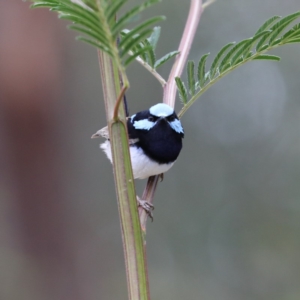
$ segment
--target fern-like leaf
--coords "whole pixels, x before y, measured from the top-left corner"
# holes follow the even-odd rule
[[[80,36],[77,36],[79,37],[76,37],[76,39],[87,43],[105,52],[111,56],[113,56],[113,53],[111,53],[109,48],[105,47],[103,44],[99,43],[97,43],[97,41],[84,37]]]
[[[255,36],[262,32],[268,30],[266,29],[270,28],[273,23],[277,20],[281,18],[280,16],[274,16],[269,19],[259,28],[255,34]]]
[[[213,61],[211,66],[211,70],[210,75],[212,79],[215,75],[218,69],[217,67],[218,67],[220,61],[223,56],[227,51],[229,49],[236,43],[234,42],[233,42],[225,45],[218,53]]]
[[[108,48],[109,48],[109,44],[107,44],[107,40],[106,40],[105,36],[104,36],[98,32],[96,32],[93,30],[86,27],[75,25],[69,25],[68,28],[85,34],[90,37],[96,41],[100,42],[102,45],[107,47]]]
[[[161,28],[162,27],[157,26],[153,28],[153,31],[151,35],[148,39],[148,40],[151,45],[154,51],[155,49],[160,36]]]
[[[269,60],[280,61],[281,58],[278,56],[266,54],[262,54],[262,55],[257,56],[253,59],[258,60]]]
[[[147,29],[137,34],[132,37],[130,37],[130,43],[124,45],[123,43],[122,45],[122,49],[121,58],[124,58],[130,50],[134,48],[138,43],[139,45],[142,41],[146,40],[145,39],[152,31],[151,29]],[[140,48],[143,49],[144,47]]]
[[[118,12],[127,1],[128,0],[114,0],[116,1],[112,1],[106,10],[107,18],[109,24],[113,24],[115,21],[115,16],[116,16]]]
[[[134,38],[134,36],[138,34],[141,35],[141,32],[145,32],[145,27],[148,32],[144,38],[148,35],[153,32],[153,30],[148,28],[148,26],[152,25],[152,24],[165,19],[163,16],[158,16],[160,17],[154,17],[150,19],[149,19],[133,29],[134,30],[131,30],[124,36],[119,44],[119,47],[122,48],[133,44],[132,41]]]
[[[125,62],[124,61],[124,66],[127,67],[131,62],[135,60],[135,58],[142,55],[143,54],[145,54],[145,52],[149,51],[150,47],[146,46],[141,48],[139,48],[141,49],[133,53],[133,55],[129,56]]]
[[[269,19],[259,28],[253,37],[243,40],[236,44],[232,43],[227,44],[219,51],[214,59],[210,68],[206,73],[205,68],[205,64],[207,55],[201,58],[198,65],[198,76],[199,82],[195,84],[196,91],[190,100],[186,102],[179,115],[180,118],[190,106],[210,87],[221,78],[238,67],[252,60],[268,60],[279,61],[281,58],[275,55],[265,54],[269,51],[285,44],[300,43],[300,23],[296,24],[292,28],[288,29],[290,24],[300,17],[300,11],[283,18],[276,16]],[[183,88],[184,84],[181,80],[176,79],[177,86],[182,99]],[[187,70],[189,73],[191,68],[188,64]]]
[[[189,93],[193,96],[195,93],[195,81],[194,66],[194,62],[192,61],[188,61],[187,66],[187,73],[188,83]]]
[[[206,53],[208,54],[203,55],[200,60],[198,65],[197,72],[198,81],[198,85],[201,89],[203,87],[207,79],[205,68],[206,60],[210,53]]]
[[[272,32],[270,35],[269,40],[269,44],[272,45],[273,45],[273,43],[284,30],[296,19],[300,16],[300,12],[298,12],[284,18],[272,27]]]
[[[296,39],[289,40],[284,43],[286,44],[299,43],[300,43],[300,38],[296,38]]]
[[[264,35],[262,39],[258,42],[256,49],[258,51],[262,51],[264,46],[268,39],[269,39],[269,43],[268,44],[272,45],[276,38],[277,39],[281,32],[285,30],[287,26],[300,16],[300,12],[299,12],[292,14],[283,18],[280,18],[278,22],[273,25],[270,29],[270,34],[268,35]]]
[[[262,31],[252,37],[253,38],[248,39],[249,42],[248,42],[247,46],[249,50],[253,48],[254,46],[258,41],[259,40],[263,39],[265,35],[266,36],[270,34],[271,30],[264,30],[266,31]]]
[[[143,11],[161,0],[146,0],[145,2],[134,7],[123,14],[120,11],[128,0],[113,0],[115,1],[106,0],[99,1],[91,0],[31,0],[33,3],[31,7],[35,8],[40,7],[48,7],[53,11],[57,12],[60,18],[68,20],[74,24],[68,27],[86,35],[78,38],[78,39],[96,47],[109,54],[121,71],[133,60],[133,58],[139,56],[144,58],[148,58],[149,63],[154,67],[155,59],[153,49],[158,38],[157,36],[158,30],[155,31],[156,36],[152,34],[153,30],[149,27],[165,18],[161,16],[151,18],[141,23],[122,36],[122,32],[129,23]],[[149,46],[145,40],[151,35],[153,45]],[[120,36],[122,37],[119,43],[115,43]],[[133,56],[126,57],[130,52]],[[120,15],[119,20],[115,17]]]
[[[296,24],[296,25],[284,34],[282,38],[282,40],[284,43],[286,39],[290,40],[291,39],[299,38],[300,36],[300,24]]]
[[[173,51],[169,53],[168,53],[156,61],[154,67],[156,69],[165,63],[169,60],[174,57],[178,54],[180,53],[177,51]]]
[[[153,47],[150,43],[148,39],[148,38],[143,41],[144,47],[147,47],[149,51],[145,52],[145,57],[148,64],[153,68],[154,68],[154,66],[156,59],[155,52]]]
[[[186,89],[185,85],[182,80],[178,77],[175,78],[175,79],[178,91],[179,91],[179,96],[183,103],[184,104],[186,104],[188,99],[187,89]]]
[[[245,44],[246,44],[250,41],[248,40],[244,40],[234,45],[232,49],[228,52],[222,60],[221,60],[219,68],[220,72],[224,71],[229,66],[231,65],[231,60],[234,55],[238,52],[239,54],[241,53],[240,49],[244,49]]]
[[[156,3],[160,1],[161,0],[149,0],[141,4],[136,6],[126,13],[113,25],[111,29],[112,35],[115,39],[117,38],[121,30],[130,22],[132,18],[140,13],[149,7]]]

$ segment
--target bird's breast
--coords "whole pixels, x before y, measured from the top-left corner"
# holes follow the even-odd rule
[[[182,137],[177,133],[173,130],[166,124],[165,129],[162,125],[160,128],[154,128],[149,131],[144,131],[138,134],[139,138],[139,142],[135,145],[142,148],[142,149],[149,158],[161,164],[174,162],[177,158],[182,148]]]

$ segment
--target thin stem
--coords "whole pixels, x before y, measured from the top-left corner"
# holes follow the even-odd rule
[[[210,0],[206,1],[205,3],[203,3],[202,7],[203,11],[209,6],[215,2],[217,0]]]
[[[138,62],[145,67],[148,71],[152,73],[155,78],[159,81],[163,88],[167,83],[163,77],[154,69],[151,66],[138,56],[136,59],[137,63]]]
[[[148,181],[145,189],[142,196],[142,199],[151,199],[152,202],[154,195],[159,179],[159,176],[152,176],[148,178]],[[146,233],[146,226],[147,218],[148,216],[143,208],[139,207],[139,213],[141,228],[144,234]]]
[[[185,64],[193,41],[200,19],[202,11],[202,0],[191,0],[190,5],[190,9],[189,13],[185,27],[178,50],[179,54],[177,55],[171,71],[167,82],[164,86],[164,93],[163,102],[169,105],[174,108],[175,104],[176,94],[177,90],[176,86],[175,77],[179,77],[181,74]],[[145,189],[143,195],[142,199],[147,201],[152,204],[154,196],[157,186],[159,180],[159,176],[154,176],[149,178]],[[146,231],[146,223],[147,217],[145,213],[140,211],[140,221],[142,229],[145,234]]]
[[[202,0],[191,0],[190,9],[188,17],[182,37],[179,47],[178,51],[180,52],[176,57],[175,62],[171,71],[169,77],[167,84],[164,88],[164,93],[163,102],[173,107],[175,106],[176,93],[177,91],[175,80],[175,77],[180,77],[187,59],[198,25],[201,17],[202,9]]]
[[[120,71],[118,67],[110,57],[105,53],[98,51],[105,106],[106,110],[112,154],[115,183],[118,203],[124,252],[129,298],[131,300],[149,300],[148,278],[143,239],[137,207],[136,196],[128,143],[128,136],[127,132],[125,110],[122,101],[123,95],[127,87],[124,82],[124,86],[121,90],[121,81],[125,82],[124,78],[120,79]]]
[[[120,105],[123,98],[126,90],[127,90],[127,86],[123,86],[117,100],[114,108],[113,119],[115,122],[118,118],[118,114]]]

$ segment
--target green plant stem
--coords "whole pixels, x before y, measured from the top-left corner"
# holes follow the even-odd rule
[[[107,119],[109,129],[112,152],[115,183],[118,203],[124,252],[128,289],[129,300],[150,300],[147,273],[147,269],[141,229],[138,213],[135,189],[128,144],[126,121],[124,106],[123,104],[117,103],[117,99],[121,99],[126,86],[121,89],[120,82],[120,73],[117,67],[108,55],[98,50],[99,61]],[[127,80],[122,78],[124,83]],[[118,110],[115,109],[119,106]]]

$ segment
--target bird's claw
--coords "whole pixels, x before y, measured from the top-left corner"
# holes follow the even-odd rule
[[[143,200],[138,197],[137,198],[138,206],[142,207],[145,211],[148,216],[150,217],[151,221],[153,221],[153,216],[152,211],[154,210],[154,206],[149,202],[145,200]]]

